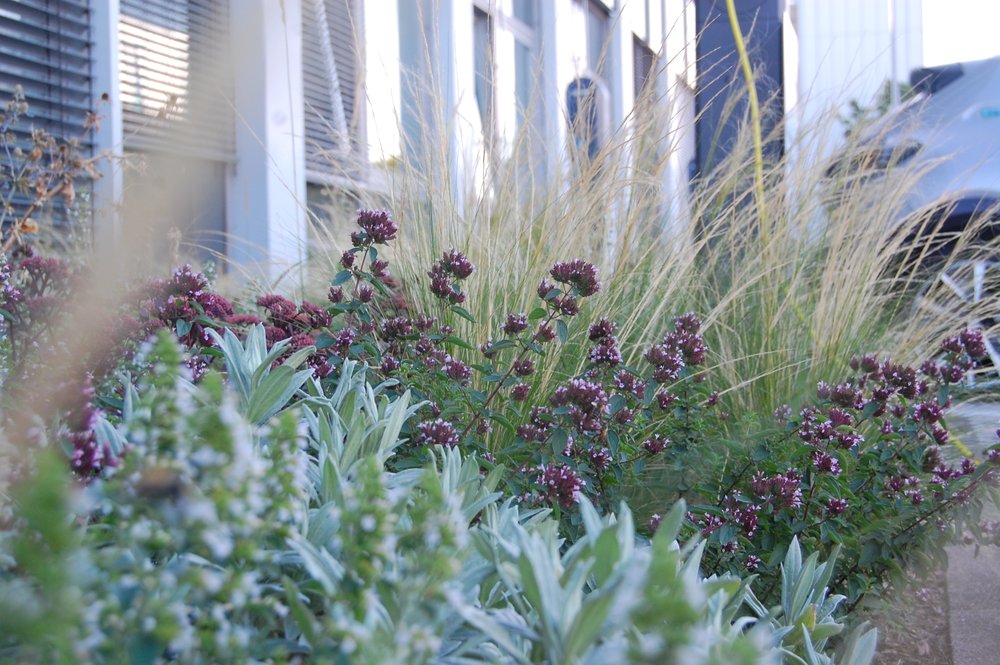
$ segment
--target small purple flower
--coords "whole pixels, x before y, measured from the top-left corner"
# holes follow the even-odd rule
[[[937,423],[943,416],[943,412],[940,406],[934,401],[923,402],[916,405],[913,412],[912,418],[914,422],[929,424]]]
[[[400,366],[400,362],[392,356],[385,355],[383,358],[380,368],[383,373],[390,374],[398,370]]]
[[[557,281],[574,287],[581,296],[586,297],[597,293],[601,287],[597,275],[597,268],[592,264],[579,259],[568,262],[558,262],[550,269],[550,275]]]
[[[358,289],[357,296],[359,301],[363,303],[367,303],[371,302],[374,296],[374,290],[371,286],[367,285],[361,285]]]
[[[523,401],[528,397],[530,390],[530,385],[526,383],[517,383],[511,390],[511,399],[518,402]]]
[[[658,529],[662,522],[662,516],[657,513],[653,513],[648,523],[648,528],[651,533],[655,533]]]
[[[432,446],[437,445],[450,448],[458,445],[458,433],[452,424],[440,418],[436,418],[435,420],[425,421],[417,425],[417,433],[415,439],[416,443],[421,445]]]
[[[542,324],[539,327],[535,335],[536,339],[541,342],[548,342],[553,340],[556,336],[556,332],[550,325]]]
[[[830,498],[827,502],[827,514],[831,516],[841,515],[848,507],[850,505],[846,499],[836,498]]]
[[[545,279],[542,279],[537,289],[537,294],[540,299],[545,300],[550,292],[556,287]]]
[[[816,450],[812,452],[811,456],[812,464],[819,473],[827,473],[837,477],[841,472],[839,460],[834,456],[826,452]]]
[[[614,385],[618,392],[624,395],[632,395],[638,398],[642,396],[644,388],[641,380],[633,374],[627,370],[620,370],[614,374]]]
[[[357,339],[357,333],[353,328],[346,327],[339,330],[334,336],[332,347],[337,356],[346,357],[350,348]]]
[[[439,262],[439,264],[444,271],[458,279],[464,279],[470,276],[475,271],[475,267],[464,254],[452,248],[445,252]]]
[[[516,360],[512,365],[513,372],[518,376],[528,376],[534,373],[535,369],[534,363],[529,359],[524,359],[520,360]]]
[[[372,241],[377,244],[384,244],[395,238],[398,231],[398,227],[392,220],[389,212],[385,210],[374,210],[362,209],[358,211],[357,223]]]
[[[584,482],[568,465],[541,465],[538,469],[538,474],[536,481],[542,488],[548,502],[557,502],[562,508],[568,508],[580,501],[580,490],[584,487]]]
[[[644,449],[651,454],[657,454],[666,448],[666,446],[670,444],[670,439],[661,435],[656,434],[642,444]]]
[[[344,296],[343,289],[340,287],[330,287],[328,294],[328,299],[331,303],[336,304],[343,302]]]
[[[791,416],[792,410],[790,406],[785,404],[776,409],[773,413],[773,417],[777,423],[782,424],[787,423],[790,416]]]
[[[373,276],[381,280],[389,277],[388,267],[389,265],[388,261],[379,259],[373,262],[370,269]]]
[[[589,339],[592,341],[600,340],[611,336],[615,334],[617,326],[614,322],[606,318],[602,317],[599,321],[591,325],[588,332]]]
[[[750,554],[752,555],[748,555],[745,563],[745,567],[748,572],[752,572],[758,570],[761,564],[761,560],[758,556]]]
[[[570,417],[578,427],[586,431],[597,431],[601,429],[601,417],[608,408],[608,396],[600,385],[581,379],[573,378],[557,388],[550,399],[553,406],[567,406]]]
[[[349,270],[353,267],[355,260],[355,255],[353,251],[349,250],[342,253],[340,262],[342,267]]]
[[[978,329],[965,329],[959,334],[959,338],[966,352],[970,356],[975,359],[985,357],[987,353],[982,330]]]
[[[673,404],[677,401],[678,397],[674,394],[664,390],[661,390],[656,393],[657,404],[661,410],[667,410],[671,408]]]
[[[444,374],[454,381],[463,384],[471,377],[471,371],[469,367],[460,361],[449,356],[448,359],[443,363],[442,370]]]
[[[509,336],[515,335],[523,331],[527,328],[528,324],[527,315],[523,313],[509,313],[507,316],[502,328],[504,333]]]
[[[410,319],[403,317],[394,317],[383,321],[381,332],[382,338],[387,341],[392,341],[413,334],[413,325]]]
[[[603,364],[612,367],[619,365],[622,361],[622,356],[617,344],[617,339],[612,336],[607,336],[599,339],[597,344],[590,350],[589,357],[592,363],[599,364]]]
[[[843,409],[836,407],[832,407],[828,413],[830,421],[834,427],[847,426],[851,426],[855,423],[852,415]]]
[[[576,316],[579,312],[579,307],[576,299],[572,296],[567,294],[553,299],[551,302],[559,311],[563,315],[569,317]]]
[[[611,463],[611,455],[607,448],[593,448],[589,450],[588,457],[591,465],[596,471],[603,472],[609,468]]]

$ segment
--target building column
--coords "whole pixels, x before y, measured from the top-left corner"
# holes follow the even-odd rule
[[[236,159],[230,171],[227,184],[227,225],[229,259],[253,276],[286,291],[300,286],[308,234],[306,207],[301,15],[301,0],[231,0],[231,32],[233,39],[235,130]]]
[[[112,251],[121,236],[121,207],[123,188],[123,175],[120,159],[123,141],[123,122],[119,80],[119,40],[118,36],[119,0],[107,0],[92,4],[91,23],[93,37],[92,56],[93,61],[92,72],[93,111],[99,116],[99,128],[94,134],[94,154],[100,157],[97,164],[100,176],[93,184],[94,234],[94,249],[99,254]]]

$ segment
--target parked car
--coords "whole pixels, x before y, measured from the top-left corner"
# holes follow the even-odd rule
[[[839,161],[831,171],[844,168],[873,177],[897,177],[905,184],[906,196],[896,215],[901,227],[908,229],[908,240],[920,242],[935,269],[918,291],[913,314],[919,317],[935,316],[943,325],[968,324],[988,329],[989,351],[994,367],[1000,368],[1000,254],[983,253],[982,246],[1000,240],[1000,56],[989,59],[914,70],[911,74],[912,97],[867,130],[861,140],[861,151]],[[955,238],[973,223],[976,252],[956,252]],[[903,219],[924,219],[919,232],[911,231],[913,224],[902,225]]]

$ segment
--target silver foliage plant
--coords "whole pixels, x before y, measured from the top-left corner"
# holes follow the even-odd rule
[[[703,543],[677,544],[685,506],[677,505],[665,518],[651,543],[637,538],[627,505],[603,517],[587,502],[582,505],[584,536],[567,544],[547,510],[523,509],[497,491],[500,469],[484,477],[476,460],[453,449],[439,449],[429,467],[392,473],[384,465],[405,442],[400,433],[418,406],[405,394],[393,402],[366,381],[364,368],[347,360],[333,395],[324,395],[319,383],[297,368],[298,354],[278,363],[283,349],[268,349],[259,330],[242,344],[228,332],[218,337],[230,380],[208,375],[196,388],[182,376],[178,345],[164,334],[148,353],[154,369],[127,390],[122,422],[102,434],[128,450],[120,469],[83,490],[71,488],[61,466],[40,460],[35,481],[17,497],[16,518],[0,538],[0,662],[184,663],[259,662],[388,663],[549,663],[822,664],[835,662],[827,641],[844,628],[833,616],[840,599],[825,593],[832,564],[805,559],[794,542],[785,561],[781,608],[763,608],[750,591],[750,580],[699,575]],[[844,641],[840,664],[868,665],[874,653],[874,632],[861,629]]]

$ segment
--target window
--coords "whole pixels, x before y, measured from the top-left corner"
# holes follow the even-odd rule
[[[312,182],[330,184],[332,176],[357,176],[364,144],[361,138],[363,99],[359,92],[361,45],[356,35],[360,34],[362,13],[354,0],[303,0],[302,10],[303,26],[303,68],[306,158],[307,177]]]
[[[588,0],[586,6],[587,42],[587,66],[597,76],[604,78],[604,66],[607,55],[607,51],[609,36],[609,14],[605,6],[595,0]]]
[[[536,2],[532,0],[515,0],[510,6],[476,0],[473,12],[474,90],[486,143],[494,153],[507,154],[514,142],[518,131],[530,123],[531,100],[536,87]]]
[[[475,82],[474,87],[477,104],[484,134],[488,142],[494,131],[494,112],[495,96],[494,83],[495,79],[494,68],[494,45],[493,22],[489,14],[481,9],[473,8],[473,51]]]
[[[633,69],[634,95],[637,100],[641,97],[648,83],[652,80],[655,75],[656,62],[657,60],[656,55],[648,45],[637,36],[633,36]]]
[[[30,127],[60,138],[84,137],[84,150],[90,149],[83,126],[89,111],[96,110],[91,88],[90,5],[88,0],[0,0],[0,107],[12,98],[19,85],[29,106],[29,112],[19,125],[15,140],[28,142]],[[15,214],[26,209],[30,202],[26,196],[17,194],[12,201]],[[65,210],[55,209],[52,221],[59,223],[65,220]]]
[[[226,168],[235,158],[235,133],[230,55],[228,2],[223,0],[121,0],[118,26],[120,46],[119,71],[125,149],[138,167],[125,170],[123,197],[127,219],[150,221],[181,233],[183,254],[205,258],[226,253]],[[124,233],[141,238],[146,229],[126,228]]]
[[[229,18],[227,2],[216,0],[121,0],[119,23],[120,55],[119,72],[126,148],[134,150],[169,152],[219,161],[231,161],[234,155],[234,120],[231,108],[233,91],[229,65]]]

